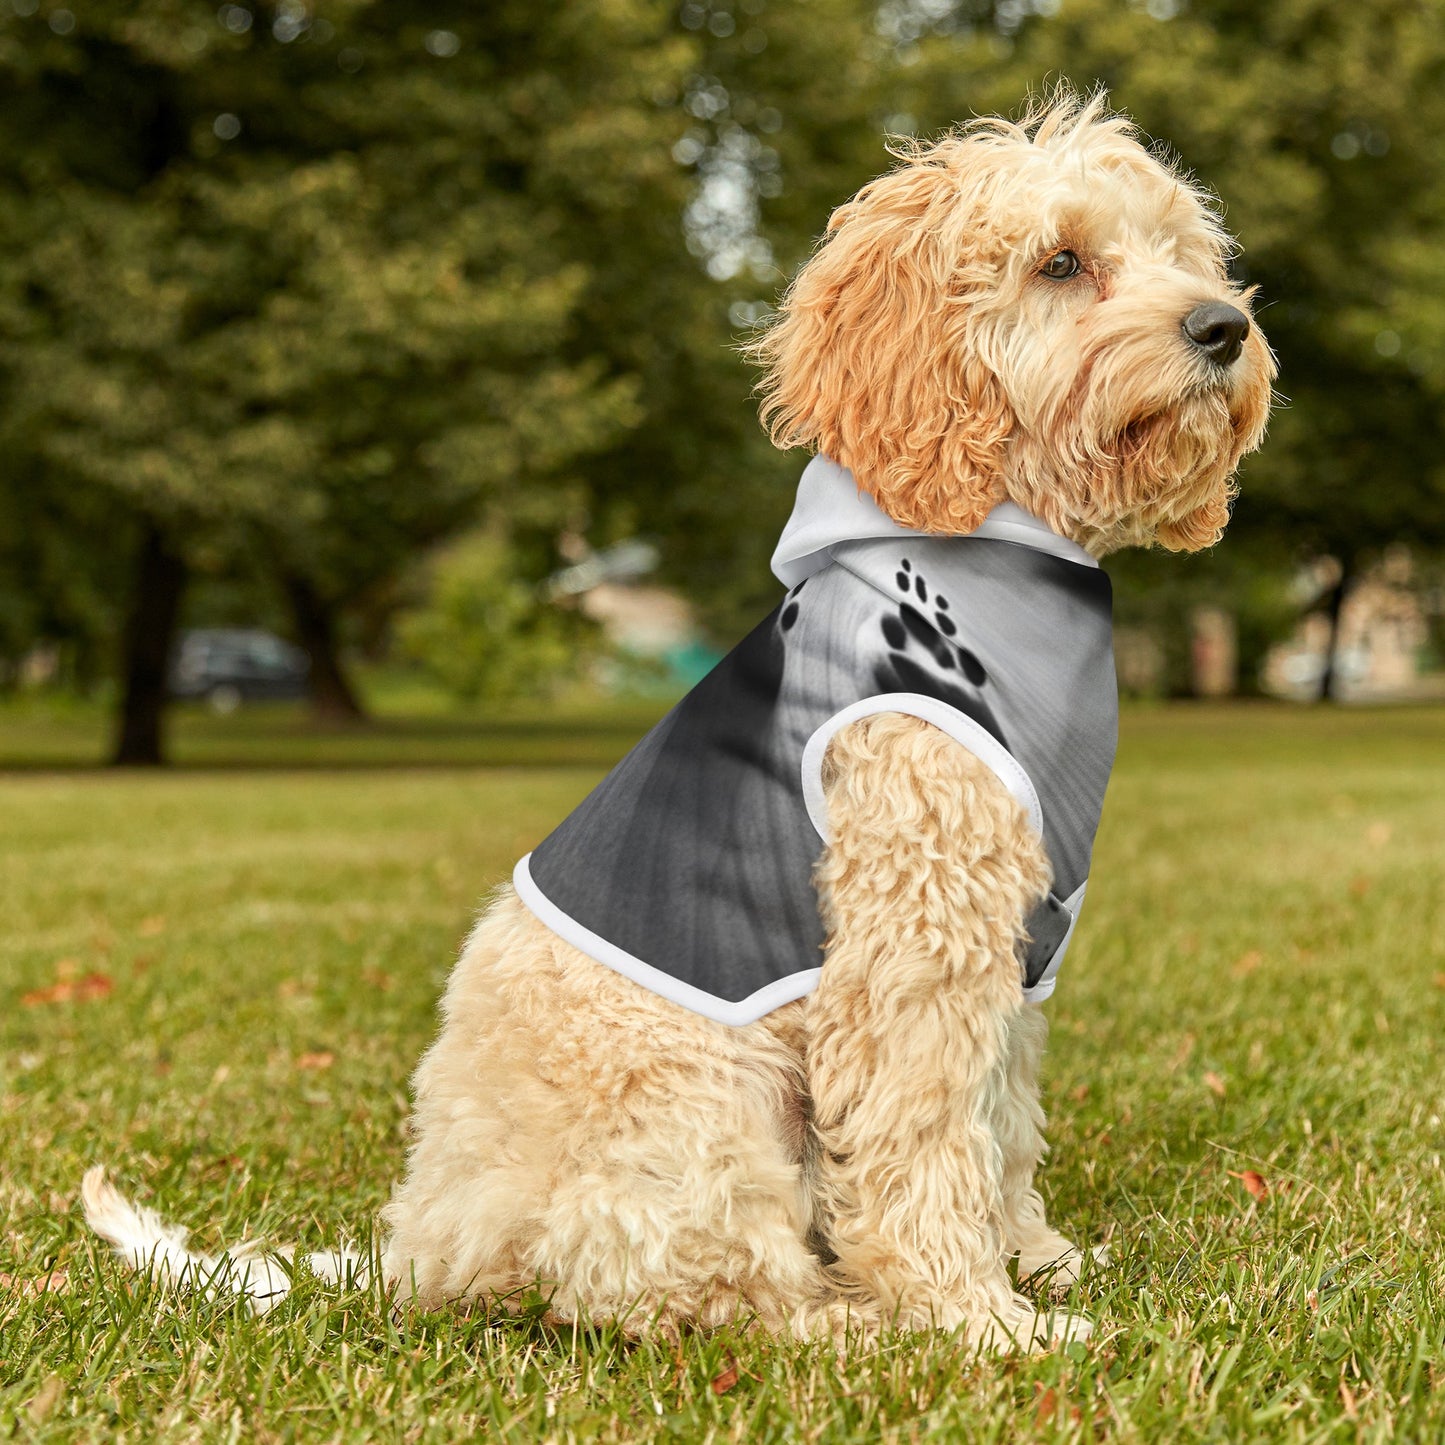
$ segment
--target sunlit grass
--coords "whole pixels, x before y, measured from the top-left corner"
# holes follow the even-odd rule
[[[135,1195],[194,1227],[203,1247],[250,1232],[318,1246],[367,1231],[403,1159],[407,1072],[432,1031],[435,997],[479,899],[634,737],[646,712],[497,725],[395,724],[338,771],[294,716],[199,720],[192,762],[292,764],[146,776],[34,771],[0,778],[0,1436],[54,1440],[875,1439],[1202,1441],[1445,1439],[1445,1089],[1445,713],[1215,708],[1128,713],[1081,934],[1054,1001],[1047,1092],[1055,1148],[1045,1185],[1060,1227],[1114,1251],[1079,1292],[1100,1330],[1088,1349],[1019,1362],[972,1361],[953,1339],[912,1337],[839,1365],[830,1352],[724,1336],[671,1350],[452,1313],[398,1320],[368,1291],[332,1292],[309,1280],[263,1321],[218,1304],[161,1297],[90,1246],[74,1212],[83,1167],[108,1160]],[[0,719],[1,753],[28,725]],[[738,1383],[714,1391],[732,1355]]]

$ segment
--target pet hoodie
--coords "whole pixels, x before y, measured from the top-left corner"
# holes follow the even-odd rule
[[[561,938],[663,997],[719,1022],[742,1026],[815,989],[821,971],[824,931],[811,874],[829,834],[821,772],[828,741],[842,726],[873,713],[896,712],[920,717],[957,739],[995,772],[1041,834],[1053,869],[1053,890],[1026,920],[1029,941],[1019,962],[1025,997],[1038,1001],[1050,995],[1084,895],[1092,846],[1116,746],[1117,697],[1112,654],[1110,582],[1092,557],[1010,502],[995,508],[979,529],[966,537],[930,536],[900,527],[859,491],[850,472],[820,456],[809,464],[771,566],[789,591],[774,612],[709,673],[515,870],[513,883],[524,904]]]

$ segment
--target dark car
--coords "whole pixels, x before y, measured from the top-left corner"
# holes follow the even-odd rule
[[[199,629],[184,633],[170,667],[169,686],[171,696],[182,699],[206,699],[218,712],[232,712],[244,701],[300,698],[306,694],[310,662],[304,651],[262,629]]]

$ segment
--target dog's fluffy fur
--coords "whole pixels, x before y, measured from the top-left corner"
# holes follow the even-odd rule
[[[772,1331],[839,1338],[848,1330],[961,1325],[979,1345],[1039,1344],[1088,1332],[1081,1318],[1043,1315],[1011,1286],[1006,1263],[1074,1279],[1080,1252],[1047,1224],[1033,1175],[1045,1148],[1037,1083],[1045,1021],[1021,996],[1018,956],[1026,916],[1050,880],[1042,844],[994,773],[945,734],[914,718],[882,714],[847,727],[832,743],[824,778],[832,839],[816,872],[828,943],[817,992],[741,1029],[715,1023],[665,1001],[561,942],[504,887],[476,926],[444,995],[442,1032],[417,1069],[409,1171],[388,1206],[384,1272],[399,1294],[425,1304],[513,1296],[541,1283],[557,1319],[609,1320],[664,1335],[745,1317]],[[778,444],[825,451],[903,525],[940,533],[970,533],[996,503],[1009,498],[1099,555],[1126,544],[1211,545],[1226,524],[1234,467],[1263,435],[1274,364],[1257,328],[1232,366],[1214,366],[1183,335],[1182,319],[1201,302],[1249,303],[1226,276],[1228,241],[1208,200],[1101,103],[1059,95],[1020,123],[980,120],[932,145],[907,146],[898,166],[841,207],[753,352],[765,368],[764,415]],[[136,1259],[145,1255],[102,1179],[89,1179],[93,1225]],[[1055,282],[1039,268],[1062,248],[1079,256],[1079,275]]]

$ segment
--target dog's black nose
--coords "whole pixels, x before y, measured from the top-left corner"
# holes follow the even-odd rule
[[[1183,319],[1183,329],[1189,340],[1217,365],[1228,366],[1238,358],[1250,329],[1250,321],[1243,313],[1234,307],[1222,302],[1207,302],[1196,307]]]

